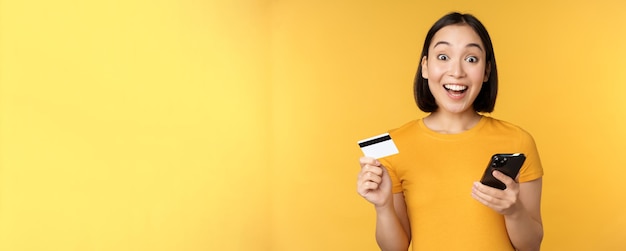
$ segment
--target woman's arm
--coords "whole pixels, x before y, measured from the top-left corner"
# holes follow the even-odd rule
[[[411,233],[409,221],[406,209],[406,205],[403,193],[397,193],[392,196],[393,203],[391,203],[394,207],[376,207],[377,220],[376,223],[376,239],[379,246],[383,251],[399,250],[406,251],[410,245]]]
[[[385,167],[376,159],[365,157],[360,158],[361,171],[359,173],[357,181],[357,192],[368,201],[373,204],[376,210],[376,239],[379,246],[383,251],[407,250],[410,242],[410,227],[403,193],[392,194],[392,184],[391,179]]]
[[[511,214],[505,215],[505,220],[508,233],[512,243],[516,249],[523,251],[528,250],[539,250],[541,242],[543,238],[543,227],[540,212],[540,205],[542,186],[542,180],[540,177],[539,179],[519,184],[519,202],[524,210],[517,210]]]

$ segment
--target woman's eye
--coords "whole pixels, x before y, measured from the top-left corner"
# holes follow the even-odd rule
[[[441,54],[436,57],[440,60],[447,60],[448,58],[448,56],[443,54]]]
[[[473,63],[478,62],[478,58],[473,56],[469,56],[471,57],[467,57],[466,60],[468,62]]]

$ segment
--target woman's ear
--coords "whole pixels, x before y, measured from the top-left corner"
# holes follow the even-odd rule
[[[428,69],[427,56],[424,56],[421,61],[422,73],[421,71],[422,77],[422,78],[427,79],[428,79]]]
[[[485,70],[485,73],[483,82],[487,82],[489,80],[491,69],[491,62],[487,62]]]

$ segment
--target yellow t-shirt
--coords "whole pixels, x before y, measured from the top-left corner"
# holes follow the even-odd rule
[[[518,177],[519,182],[531,181],[543,177],[543,171],[535,143],[531,135],[515,125],[489,117],[483,116],[476,126],[460,134],[441,134],[428,129],[424,124],[422,119],[415,120],[389,132],[399,151],[398,154],[381,159],[381,163],[388,169],[392,180],[394,193],[404,192],[412,233],[412,242],[413,250],[493,250],[504,251],[513,249],[508,237],[503,216],[473,199],[471,193],[473,182],[480,179],[492,155],[496,153],[524,153],[527,157]]]

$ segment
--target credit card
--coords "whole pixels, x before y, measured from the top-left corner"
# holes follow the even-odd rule
[[[362,151],[364,156],[378,159],[399,153],[399,152],[394,142],[388,133],[386,133],[358,141],[358,144]]]

